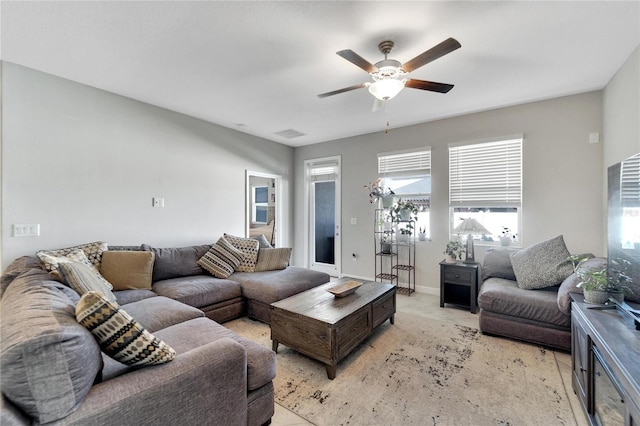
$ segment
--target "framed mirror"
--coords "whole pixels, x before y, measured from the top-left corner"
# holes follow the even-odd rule
[[[246,170],[246,237],[253,237],[263,234],[272,246],[277,247],[281,246],[280,235],[281,224],[280,203],[279,195],[281,194],[280,186],[281,182],[281,176],[273,174],[258,172]]]

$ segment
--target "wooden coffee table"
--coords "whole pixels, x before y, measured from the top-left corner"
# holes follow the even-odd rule
[[[373,330],[388,319],[393,325],[396,308],[396,287],[390,284],[375,282],[364,282],[353,294],[343,297],[337,297],[326,290],[346,281],[355,281],[350,279],[341,279],[298,294],[278,302],[271,304],[271,336],[273,343],[273,350],[277,353],[279,343],[324,363],[329,380],[335,378],[337,364],[371,334]]]

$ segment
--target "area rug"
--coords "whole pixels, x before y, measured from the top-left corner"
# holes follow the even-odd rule
[[[387,321],[363,344],[338,364],[336,379],[329,381],[323,364],[280,345],[277,356],[277,375],[274,381],[276,402],[316,425],[572,425],[576,423],[553,352],[536,346],[481,334],[478,330],[449,322],[433,320],[405,313],[396,313],[394,326]],[[234,331],[267,347],[271,347],[269,326],[246,318],[242,318],[225,324]]]

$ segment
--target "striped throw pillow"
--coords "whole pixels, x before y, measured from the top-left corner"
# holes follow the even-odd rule
[[[261,248],[259,252],[257,264],[254,270],[255,272],[286,269],[289,264],[292,248]]]
[[[81,262],[76,261],[60,262],[57,269],[63,281],[80,295],[93,291],[102,294],[107,300],[115,302],[117,297],[111,292],[112,287],[110,283],[103,278],[99,273],[92,268]]]
[[[126,365],[138,367],[165,363],[174,359],[176,354],[173,348],[154,336],[115,303],[108,300],[98,292],[88,292],[81,298],[76,307],[76,318],[79,323],[89,330],[96,339],[103,352],[117,361]]]
[[[225,279],[229,277],[241,263],[244,257],[244,253],[236,248],[223,236],[219,239],[203,257],[199,259],[197,264],[217,278]]]

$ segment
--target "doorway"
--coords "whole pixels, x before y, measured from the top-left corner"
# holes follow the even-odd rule
[[[341,245],[340,220],[340,157],[329,157],[305,161],[305,174],[306,178],[305,193],[306,204],[305,225],[307,237],[307,263],[309,268],[327,273],[333,276],[340,276],[340,249]]]
[[[277,247],[282,247],[281,236],[281,191],[280,187],[281,176],[277,175],[246,170],[246,237],[253,237],[263,234],[272,246]]]

